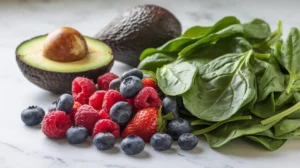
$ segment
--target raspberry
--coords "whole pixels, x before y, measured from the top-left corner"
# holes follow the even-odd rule
[[[134,111],[134,114],[137,110],[134,104],[134,99],[126,99],[126,102],[131,106],[132,110],[133,113]]]
[[[109,112],[111,107],[117,102],[122,101],[124,101],[124,99],[121,94],[117,91],[113,90],[108,90],[110,91],[107,91],[104,97],[104,99],[102,107],[105,111]]]
[[[98,77],[97,81],[98,87],[101,90],[107,90],[109,89],[109,85],[111,81],[118,78],[118,76],[116,74],[112,73],[108,72],[110,73],[107,73]]]
[[[88,105],[82,105],[77,111],[77,113],[75,115],[75,123],[76,125],[80,125],[84,127],[88,130],[89,134],[92,134],[95,123],[100,119],[100,117],[97,110],[95,110],[92,106]]]
[[[44,118],[42,125],[42,131],[47,137],[56,139],[60,138],[64,138],[67,131],[71,126],[71,122],[68,116],[65,112],[61,111],[54,111],[52,112],[47,114]]]
[[[110,115],[109,114],[106,110],[102,109],[102,111],[101,109],[99,113],[100,119],[110,119]]]
[[[91,105],[94,109],[99,110],[101,110],[103,102],[104,96],[106,92],[107,91],[103,91],[104,90],[100,91],[96,91],[90,98],[89,101],[89,105]]]
[[[139,110],[152,107],[159,109],[162,104],[162,103],[161,99],[160,99],[158,94],[154,88],[150,87],[144,87],[138,94],[134,99],[134,102],[137,109]]]
[[[70,114],[69,112],[69,117],[72,123],[73,126],[75,124],[75,120],[74,117],[75,119],[75,114],[76,114],[79,107],[82,106],[79,102],[74,102],[73,108],[71,112]]]
[[[93,135],[93,137],[99,133],[101,132],[102,133],[112,133],[117,140],[120,134],[120,129],[119,125],[112,121],[108,119],[102,119],[100,120],[96,123],[96,124],[94,128]]]
[[[96,90],[95,84],[94,84],[92,80],[86,78],[80,77],[78,77],[74,79],[72,83],[72,95],[74,99],[74,101],[77,101],[82,104],[88,104],[89,102],[89,98]]]
[[[143,87],[151,87],[155,89],[156,89],[157,85],[156,86],[156,81],[151,78],[146,78],[142,79],[142,81]]]

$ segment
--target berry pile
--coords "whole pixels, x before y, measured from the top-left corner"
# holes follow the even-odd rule
[[[155,150],[162,151],[170,149],[172,145],[172,140],[177,140],[181,149],[186,150],[192,150],[198,143],[198,139],[191,133],[192,129],[190,123],[179,116],[179,106],[175,97],[164,96],[162,100],[155,80],[143,74],[143,72],[135,68],[123,73],[121,77],[109,72],[100,76],[97,81],[97,87],[92,80],[82,77],[75,78],[72,84],[72,95],[68,94],[61,95],[58,100],[52,103],[46,115],[42,108],[35,106],[31,106],[22,112],[21,118],[24,123],[29,126],[34,126],[42,123],[42,131],[47,137],[55,139],[62,138],[66,138],[70,144],[77,144],[84,143],[87,139],[89,135],[93,137],[93,143],[96,148],[100,150],[107,150],[113,148],[118,138],[122,136],[121,148],[127,155],[134,155],[140,153],[145,148],[145,142],[149,142]],[[167,117],[162,117],[165,115],[171,116],[170,122],[166,120]]]

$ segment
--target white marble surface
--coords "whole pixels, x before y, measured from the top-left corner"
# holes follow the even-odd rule
[[[14,51],[18,43],[33,36],[46,33],[58,27],[65,26],[74,27],[86,35],[92,36],[103,27],[118,13],[137,4],[152,3],[166,7],[173,12],[181,20],[184,30],[191,26],[199,24],[211,24],[225,15],[235,15],[243,21],[247,21],[254,17],[261,17],[270,23],[274,29],[277,19],[281,19],[284,24],[284,33],[288,31],[291,26],[300,26],[300,20],[299,1],[284,0],[272,1],[254,0],[250,1],[234,0],[227,1],[219,0],[208,1],[200,0],[155,0],[133,1],[118,0],[87,1],[72,0],[66,1],[52,0],[37,1],[25,0],[20,1],[0,0],[0,7],[0,98],[0,168],[80,168],[84,167],[131,168],[146,168],[163,167],[178,168],[183,167],[190,168],[194,167],[201,168],[264,168],[268,167],[277,168],[299,167],[300,149],[300,141],[292,140],[288,141],[282,148],[275,152],[269,152],[255,145],[240,141],[235,141],[220,149],[216,150],[210,149],[204,139],[200,138],[199,146],[194,150],[189,152],[180,150],[175,142],[170,152],[156,152],[148,145],[143,153],[133,157],[127,156],[119,149],[119,143],[112,151],[100,152],[91,145],[91,139],[87,144],[76,146],[71,146],[64,140],[51,140],[45,137],[38,128],[31,128],[24,126],[20,119],[20,112],[29,105],[38,105],[46,109],[49,103],[58,96],[40,89],[26,80],[20,72],[15,61]],[[128,67],[117,62],[112,71],[119,73]]]

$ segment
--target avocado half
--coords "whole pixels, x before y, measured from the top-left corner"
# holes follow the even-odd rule
[[[75,78],[79,76],[88,78],[96,82],[98,77],[103,74],[110,71],[110,70],[113,65],[114,59],[111,48],[104,43],[96,39],[90,37],[84,36],[87,43],[88,49],[88,55],[83,59],[78,61],[68,62],[59,62],[51,60],[45,57],[42,52],[44,43],[47,37],[47,33],[46,35],[38,36],[23,42],[17,47],[16,52],[16,60],[20,69],[25,77],[31,82],[43,89],[56,93],[70,93],[72,86],[72,82]]]

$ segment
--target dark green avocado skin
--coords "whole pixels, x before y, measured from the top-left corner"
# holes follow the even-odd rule
[[[137,67],[139,63],[139,57],[142,51],[148,48],[154,48],[158,47],[162,45],[168,41],[177,37],[181,35],[182,29],[181,24],[177,18],[171,13],[167,10],[161,7],[154,5],[141,5],[135,7],[132,9],[125,12],[114,19],[105,27],[101,31],[95,35],[95,38],[105,43],[111,47],[116,60],[126,63],[132,66]]]
[[[111,61],[106,65],[97,69],[80,72],[72,73],[66,73],[47,71],[35,68],[23,62],[19,57],[20,56],[16,56],[16,60],[19,67],[24,76],[31,82],[41,88],[47,90],[51,92],[60,94],[63,93],[71,93],[72,85],[72,81],[77,77],[85,77],[91,79],[96,83],[98,76],[110,71],[111,67],[112,67],[114,62],[113,60]]]

